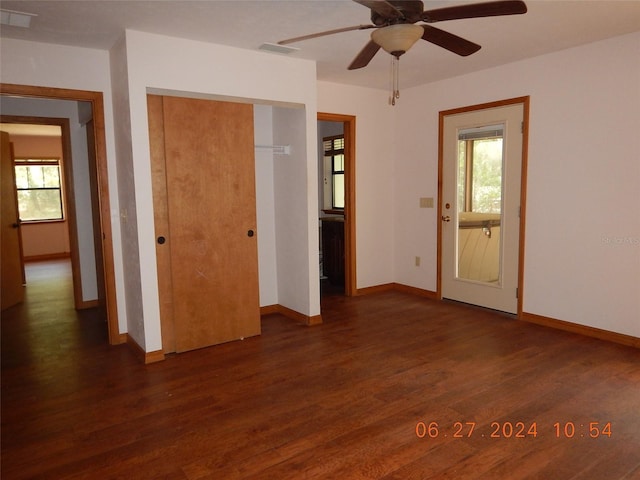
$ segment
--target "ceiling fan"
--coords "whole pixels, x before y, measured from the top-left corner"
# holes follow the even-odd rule
[[[355,30],[374,29],[370,40],[347,68],[351,70],[367,66],[381,47],[397,59],[421,38],[426,41],[437,45],[461,56],[468,56],[479,50],[480,46],[461,37],[429,25],[428,24],[442,21],[473,18],[522,14],[528,12],[524,2],[520,0],[505,0],[470,4],[425,10],[422,0],[352,0],[371,9],[371,24],[357,25],[297,37],[279,41],[278,44],[284,45],[314,38]],[[418,21],[426,24],[416,25]]]

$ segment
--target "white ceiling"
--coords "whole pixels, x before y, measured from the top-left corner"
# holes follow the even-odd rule
[[[2,25],[0,36],[28,40],[109,50],[126,28],[256,50],[262,43],[275,43],[279,40],[336,28],[370,23],[370,10],[349,0],[302,0],[224,1],[216,0],[186,1],[115,1],[111,0],[61,1],[2,0],[0,8],[36,14],[29,29]],[[482,45],[482,50],[468,57],[461,57],[421,40],[401,59],[401,87],[405,88],[571,47],[640,30],[640,0],[569,0],[526,0],[529,12],[523,15],[438,22],[435,26]],[[389,82],[389,55],[381,50],[366,69],[348,71],[347,66],[369,39],[370,31],[360,30],[309,40],[293,45],[301,49],[290,56],[316,60],[319,80],[387,89]],[[472,0],[426,0],[425,9],[476,2]]]

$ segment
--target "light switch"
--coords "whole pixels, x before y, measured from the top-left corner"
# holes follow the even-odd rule
[[[421,197],[420,200],[420,208],[434,208],[434,201],[433,197]]]

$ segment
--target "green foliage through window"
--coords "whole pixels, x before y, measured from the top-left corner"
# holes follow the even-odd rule
[[[482,138],[463,138],[459,140],[458,159],[458,210],[467,212],[496,213],[501,213],[502,191],[503,136],[486,136]]]
[[[58,159],[18,159],[15,167],[18,202],[20,221],[63,220],[61,181],[60,165]]]

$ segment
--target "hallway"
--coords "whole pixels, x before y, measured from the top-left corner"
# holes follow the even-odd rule
[[[71,269],[70,260],[63,259],[40,262],[27,263],[25,267],[27,280],[24,303],[8,309],[2,312],[2,350],[3,374],[8,361],[11,366],[50,368],[50,362],[57,362],[57,369],[64,365],[73,370],[85,355],[94,355],[102,347],[108,350],[107,326],[100,310],[96,308],[78,311],[74,309]]]
[[[70,260],[54,260],[26,264],[27,284],[24,303],[2,311],[1,355],[2,360],[2,478],[16,478],[16,471],[7,471],[7,465],[23,465],[18,471],[42,455],[51,455],[59,461],[70,458],[56,454],[65,446],[65,441],[50,441],[53,435],[69,434],[77,439],[78,429],[87,422],[100,417],[98,405],[104,393],[104,386],[120,383],[127,370],[139,364],[126,346],[109,347],[106,323],[99,309],[75,311]],[[96,377],[103,380],[95,385]]]

